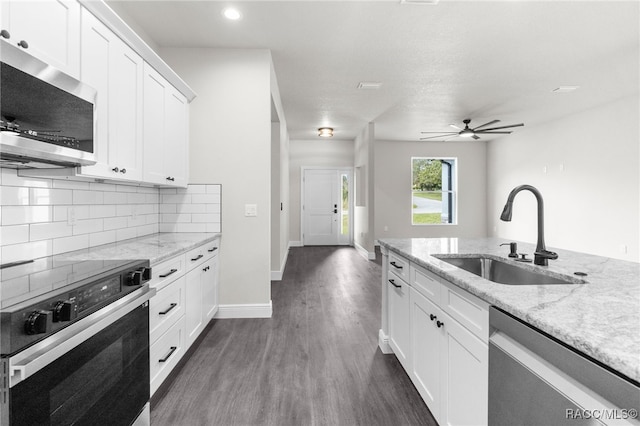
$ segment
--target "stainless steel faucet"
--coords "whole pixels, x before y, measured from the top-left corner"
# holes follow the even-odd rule
[[[533,193],[537,201],[537,219],[538,223],[537,234],[537,245],[534,254],[534,264],[544,266],[548,266],[548,259],[557,259],[559,254],[546,250],[544,239],[544,223],[543,200],[541,193],[534,187],[530,185],[520,185],[512,190],[509,195],[500,218],[502,221],[511,221],[513,201],[517,193],[523,190],[527,190]]]

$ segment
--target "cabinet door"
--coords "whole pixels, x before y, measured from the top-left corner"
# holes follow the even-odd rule
[[[389,335],[389,343],[399,361],[407,371],[411,371],[410,348],[410,340],[411,336],[410,325],[410,311],[409,286],[398,277],[391,273],[388,273],[388,285]]]
[[[488,346],[453,319],[442,312],[444,333],[443,348],[441,352],[441,401],[439,423],[450,425],[486,425],[488,421]]]
[[[165,94],[169,83],[147,63],[144,64],[143,91],[143,149],[144,153],[143,170],[144,182],[164,184],[168,183],[164,171],[164,150],[165,130],[166,98]]]
[[[209,268],[203,275],[203,298],[205,321],[205,325],[214,317],[218,309],[218,255],[205,262],[204,266]]]
[[[94,151],[97,161],[96,165],[81,168],[82,173],[100,176],[108,176],[111,172],[109,165],[110,154],[109,135],[109,97],[110,93],[109,86],[111,52],[115,37],[111,31],[88,11],[83,9],[82,14],[82,56],[80,71],[80,77],[82,81],[97,90],[95,116],[96,126],[94,136]]]
[[[441,316],[441,310],[432,302],[412,288],[410,295],[411,313],[412,369],[409,374],[414,384],[425,402],[436,419],[440,420],[440,361],[444,331],[442,327],[437,327],[437,322]]]
[[[186,335],[187,349],[194,342],[204,327],[203,320],[203,290],[202,286],[203,280],[203,267],[202,265],[190,271],[186,276],[186,289],[185,306],[186,328]]]
[[[109,105],[109,130],[110,142],[112,146],[110,164],[118,168],[123,178],[138,181],[142,180],[142,165],[143,159],[142,132],[143,122],[142,107],[143,85],[143,59],[121,40],[117,40],[112,51]]]
[[[15,44],[23,40],[28,43],[27,52],[74,77],[79,78],[80,70],[80,4],[75,0],[41,0],[39,1],[2,1],[2,29],[9,31],[11,35],[10,42]]]
[[[164,163],[166,176],[164,182],[172,185],[186,187],[188,179],[187,173],[188,151],[188,104],[186,98],[177,91],[173,87],[169,86],[167,91],[165,123],[167,123],[164,153],[165,153]]]

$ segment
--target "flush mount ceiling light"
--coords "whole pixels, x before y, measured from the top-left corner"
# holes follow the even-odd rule
[[[572,92],[578,89],[580,87],[578,86],[561,86],[557,88],[552,90],[553,93],[567,93]]]
[[[327,138],[333,137],[333,130],[335,129],[328,127],[323,127],[318,129],[318,136],[322,137]]]
[[[242,16],[241,14],[237,9],[233,8],[225,8],[222,12],[222,14],[226,19],[235,21],[240,20]]]

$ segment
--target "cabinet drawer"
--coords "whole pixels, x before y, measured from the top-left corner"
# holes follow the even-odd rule
[[[489,304],[464,290],[448,282],[443,280],[443,282],[440,307],[447,313],[484,342],[488,344],[489,330],[489,325],[488,312]]]
[[[409,262],[405,259],[397,255],[392,252],[389,252],[388,260],[389,260],[388,266],[388,270],[391,271],[402,278],[407,281],[409,280]]]
[[[152,344],[174,324],[178,319],[184,315],[185,295],[185,275],[179,278],[159,291],[150,301],[149,318],[150,342]]]
[[[219,247],[219,240],[217,239],[211,242],[206,243],[191,250],[186,253],[187,270],[191,270],[216,255],[217,255]]]
[[[183,355],[185,351],[185,321],[183,315],[175,324],[154,343],[150,346],[150,378],[151,396],[156,391]]]
[[[412,264],[410,265],[410,282],[412,287],[436,304],[440,304],[441,296],[441,279],[436,275],[422,267]]]
[[[158,291],[186,273],[185,255],[180,255],[152,266],[152,276],[149,285]]]

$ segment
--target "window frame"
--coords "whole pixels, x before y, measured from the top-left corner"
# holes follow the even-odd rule
[[[410,197],[411,207],[410,211],[411,219],[411,226],[453,226],[458,225],[458,180],[459,158],[452,156],[412,156],[410,164]],[[443,162],[452,163],[450,181],[451,190],[429,191],[442,194],[443,199],[446,193],[451,195],[448,198],[451,205],[452,214],[449,215],[450,222],[430,223],[414,223],[413,192],[414,194],[413,183],[414,179],[413,170],[415,160],[437,160]]]

